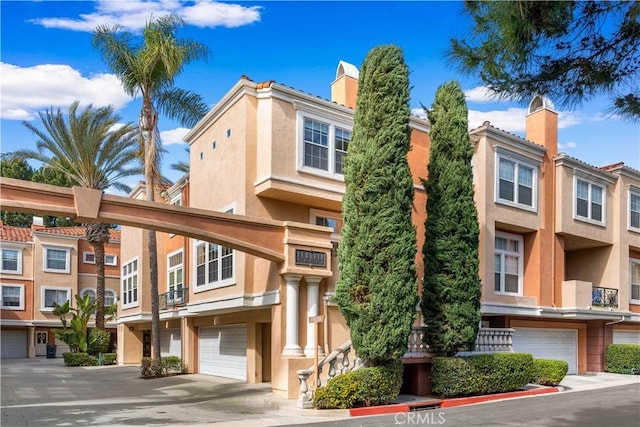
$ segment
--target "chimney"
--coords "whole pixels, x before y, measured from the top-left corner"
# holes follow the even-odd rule
[[[529,105],[528,114],[526,118],[526,139],[546,147],[548,155],[552,158],[558,154],[558,115],[554,110],[554,105],[546,96],[536,95]]]
[[[337,68],[335,81],[331,83],[331,101],[355,109],[358,87],[359,71],[355,65],[348,63],[344,61],[340,61]]]
[[[33,216],[32,220],[32,224],[31,229],[36,230],[40,230],[45,228],[44,223],[43,217],[35,216]]]

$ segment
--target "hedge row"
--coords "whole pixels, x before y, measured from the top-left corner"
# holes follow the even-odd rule
[[[363,368],[337,376],[328,381],[326,385],[316,390],[314,394],[314,407],[320,409],[345,409],[357,407],[381,405],[389,403],[396,399],[399,394],[402,383],[402,377],[403,367],[400,361],[394,361],[388,366],[383,366]]]
[[[492,354],[473,355],[468,357],[433,357],[432,374],[432,391],[434,395],[445,397],[488,394],[519,390],[532,380],[534,371],[532,354],[518,353],[498,353]]]
[[[533,371],[532,382],[536,384],[551,386],[555,386],[559,384],[566,375],[568,371],[568,364],[566,361],[549,359],[534,359],[533,364]]]
[[[64,364],[67,366],[98,366],[99,362],[98,357],[85,353],[80,353],[65,352],[63,355]],[[112,365],[116,363],[116,357],[117,357],[115,353],[103,353],[103,365]]]
[[[633,374],[640,375],[640,345],[632,344],[613,344],[608,346],[605,355],[605,369],[607,372],[624,374]]]

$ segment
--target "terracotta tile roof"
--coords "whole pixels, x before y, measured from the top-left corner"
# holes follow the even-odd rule
[[[40,229],[37,231],[42,232],[72,236],[84,237],[85,233],[85,226],[73,226],[71,227],[51,227]],[[109,235],[110,239],[119,240],[121,232],[117,229],[109,229]]]
[[[29,228],[25,228],[5,225],[0,222],[0,240],[6,241],[21,242],[28,242],[32,241],[32,230]]]
[[[33,240],[33,232],[35,231],[53,234],[72,236],[84,237],[85,233],[85,227],[81,226],[65,227],[48,227],[35,229],[11,226],[5,225],[0,222],[1,227],[0,236],[0,240],[8,241],[29,242]],[[109,229],[109,236],[111,240],[120,240],[121,236],[121,231],[117,229]]]
[[[517,135],[513,133],[496,127],[491,125],[490,121],[485,121],[482,125],[476,128],[470,130],[469,132],[472,133],[479,131],[486,128],[490,128],[494,130],[513,137],[539,147],[546,149],[544,145],[539,144]]]
[[[605,171],[609,171],[615,169],[617,169],[623,166],[624,166],[624,162],[619,162],[617,163],[608,165],[600,167],[601,170]]]

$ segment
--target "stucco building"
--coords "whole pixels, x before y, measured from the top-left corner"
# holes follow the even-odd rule
[[[175,234],[158,233],[161,319],[161,353],[182,356],[189,371],[258,382],[271,382],[274,389],[294,398],[299,393],[297,370],[312,366],[316,340],[325,355],[350,339],[343,317],[331,300],[338,272],[336,253],[342,222],[341,203],[344,192],[343,166],[353,125],[353,110],[357,93],[358,69],[340,61],[329,101],[272,81],[257,83],[243,76],[185,138],[190,147],[190,174],[158,195],[168,203],[247,216],[263,222],[288,221],[330,228],[326,241],[297,239],[298,246],[327,247],[325,252],[297,250],[289,255],[306,270],[283,272],[275,261]],[[483,289],[483,327],[515,327],[514,350],[568,360],[571,373],[602,370],[603,349],[610,342],[640,342],[640,172],[621,164],[599,169],[557,152],[557,115],[549,101],[538,96],[528,108],[526,140],[485,123],[469,133],[475,149],[474,178],[480,228],[480,272]],[[118,325],[118,363],[137,364],[143,355],[151,355],[151,312],[146,231],[122,227],[121,297]],[[414,181],[415,196],[412,213],[420,249],[423,243],[426,196],[421,182],[426,176],[429,148],[429,123],[421,118],[411,117],[411,151],[407,154]],[[325,315],[317,336],[309,317]],[[134,198],[144,198],[143,185],[130,194]],[[421,250],[415,257],[422,275]]]
[[[95,299],[96,287],[96,269],[93,249],[84,236],[85,227],[42,227],[42,218],[34,217],[34,225],[30,228],[17,227],[0,224],[0,249],[2,264],[0,279],[2,298],[0,307],[1,349],[2,358],[18,358],[46,356],[46,344],[56,344],[56,356],[61,357],[68,347],[56,338],[52,329],[63,327],[60,319],[52,313],[54,302],[62,304],[69,299],[75,307],[75,295],[89,295]],[[118,300],[120,285],[119,263],[120,245],[120,230],[111,229],[110,240],[105,246],[105,304],[110,305]],[[107,327],[115,344],[116,322],[108,322]]]

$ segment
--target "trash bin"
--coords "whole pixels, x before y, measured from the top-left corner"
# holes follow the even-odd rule
[[[46,347],[46,358],[56,358],[56,352],[57,346],[55,345],[48,344]]]

